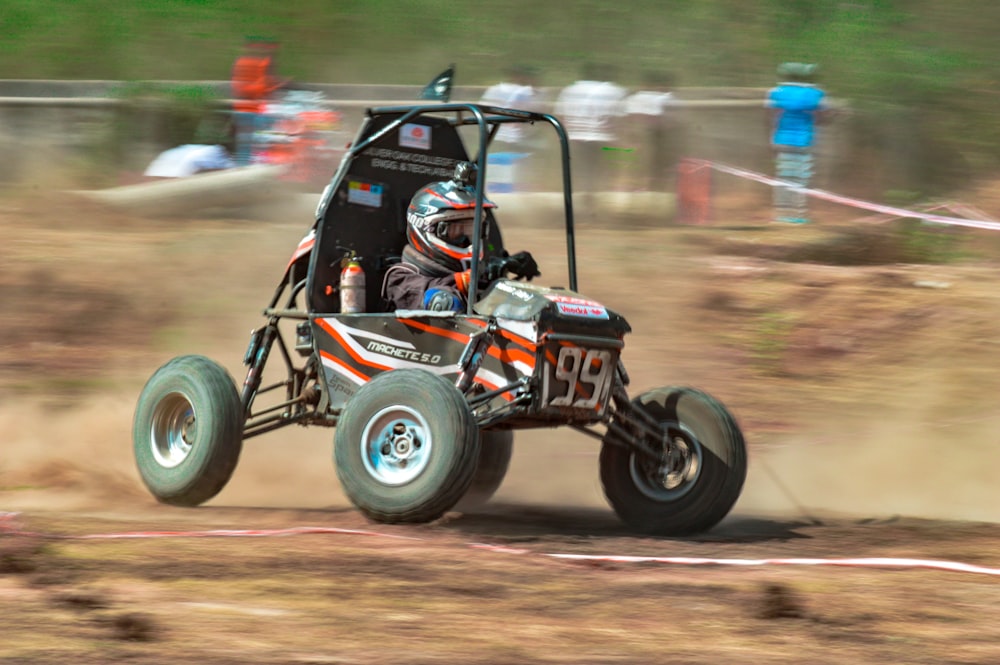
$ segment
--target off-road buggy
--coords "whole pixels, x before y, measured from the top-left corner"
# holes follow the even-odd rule
[[[620,359],[628,324],[622,316],[577,291],[569,142],[560,121],[551,115],[471,104],[449,103],[372,108],[319,201],[314,224],[291,257],[273,297],[263,312],[267,322],[253,332],[243,362],[249,368],[240,393],[222,366],[202,356],[180,356],[156,370],[139,397],[133,427],[134,452],[142,480],[160,502],[193,507],[217,495],[234,473],[244,440],[291,424],[335,427],[334,460],[343,491],[363,514],[378,522],[428,522],[455,508],[466,509],[490,498],[507,473],[515,430],[565,425],[601,441],[599,471],[606,497],[620,518],[638,531],[668,536],[709,530],[729,512],[741,492],[747,469],[746,445],[736,421],[719,401],[694,388],[662,387],[628,398],[629,378]],[[560,146],[569,289],[506,279],[478,287],[485,259],[503,253],[503,239],[497,224],[476,225],[472,240],[484,255],[474,254],[466,312],[386,311],[381,289],[384,273],[399,260],[406,241],[406,208],[414,194],[429,182],[449,180],[460,162],[475,163],[476,218],[494,213],[483,205],[490,141],[503,123],[532,123],[554,129]],[[350,258],[367,274],[363,313],[341,312],[340,277]],[[278,381],[264,382],[265,366],[276,349],[286,370]]]

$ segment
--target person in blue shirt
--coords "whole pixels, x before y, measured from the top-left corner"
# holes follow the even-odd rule
[[[778,76],[783,81],[768,92],[766,106],[771,109],[772,130],[771,142],[775,152],[777,178],[794,184],[800,187],[808,187],[813,171],[813,157],[812,150],[816,135],[816,125],[826,113],[825,92],[814,84],[817,65],[800,63],[784,63],[778,67]],[[805,194],[797,188],[777,186],[774,190],[774,202],[777,221],[792,223],[804,223],[808,221],[807,202]]]

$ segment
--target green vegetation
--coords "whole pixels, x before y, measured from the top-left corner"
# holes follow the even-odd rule
[[[499,61],[512,58],[541,64],[546,84],[561,85],[577,75],[582,60],[594,59],[618,66],[624,83],[638,83],[644,69],[676,71],[681,85],[771,85],[776,63],[787,59],[819,62],[826,82],[848,98],[878,91],[901,101],[923,102],[930,94],[946,96],[955,84],[989,84],[994,38],[990,17],[1000,13],[991,0],[961,0],[955,4],[920,0],[704,0],[696,3],[656,0],[635,0],[617,4],[596,0],[577,0],[569,5],[518,0],[365,0],[298,0],[293,3],[274,3],[267,0],[160,0],[154,3],[122,3],[111,0],[5,0],[0,15],[6,28],[0,61],[8,75],[22,78],[177,79],[224,79],[242,40],[249,35],[270,35],[286,45],[281,64],[289,74],[303,81],[421,83],[447,62],[459,63],[464,83],[488,83],[495,78]]]
[[[953,262],[967,256],[967,252],[961,247],[961,242],[966,236],[953,227],[930,224],[917,219],[905,219],[898,222],[896,236],[901,247],[902,262],[915,263],[929,263],[936,264]]]
[[[160,0],[148,3],[123,3],[112,0],[4,0],[0,13],[5,32],[0,51],[0,66],[9,78],[156,80],[225,80],[243,39],[249,35],[270,35],[285,44],[279,58],[282,73],[303,81],[357,83],[422,84],[448,63],[458,64],[459,85],[494,82],[504,61],[527,61],[540,67],[543,85],[562,86],[576,77],[584,60],[597,60],[617,67],[619,82],[636,86],[646,70],[674,71],[679,86],[768,86],[774,83],[776,63],[792,60],[820,63],[821,84],[860,112],[853,120],[859,141],[870,142],[905,166],[898,179],[906,188],[930,195],[1000,166],[1000,125],[993,116],[1000,90],[995,54],[995,32],[1000,6],[991,0],[961,0],[951,3],[928,0],[632,0],[627,3],[581,0],[570,3],[541,3],[530,0],[364,0],[298,0],[286,4],[262,0]]]

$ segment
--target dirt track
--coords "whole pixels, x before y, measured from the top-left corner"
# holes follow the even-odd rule
[[[370,525],[348,507],[337,486],[330,459],[332,431],[295,428],[249,441],[230,486],[202,509],[182,510],[158,505],[146,494],[134,471],[128,437],[134,398],[149,372],[174,354],[203,353],[219,360],[237,376],[246,337],[307,221],[176,220],[138,221],[70,202],[14,202],[0,211],[4,338],[0,343],[0,426],[6,435],[0,465],[0,510],[18,513],[0,522],[0,663],[291,663],[800,663],[992,663],[1000,660],[1000,576],[928,569],[777,565],[742,567],[562,560],[555,553],[734,559],[893,557],[950,561],[1000,569],[1000,491],[995,483],[997,430],[995,357],[1000,321],[999,263],[982,259],[943,266],[884,264],[848,267],[785,260],[795,247],[824,245],[851,226],[841,219],[808,228],[775,228],[747,215],[736,225],[697,229],[634,227],[628,233],[584,227],[578,238],[582,290],[625,314],[634,327],[624,357],[638,389],[665,384],[697,385],[720,397],[738,416],[752,446],[748,487],[731,517],[708,535],[679,541],[629,535],[605,505],[597,481],[597,446],[563,430],[519,433],[512,469],[495,502],[476,515],[455,515],[418,529]],[[74,536],[133,532],[304,527],[371,530],[383,535],[331,533],[278,537],[82,540]],[[510,222],[507,245],[533,249],[549,284],[560,282],[561,234]],[[476,542],[503,546],[519,552],[473,548]],[[978,235],[967,240],[978,245],[996,242]]]

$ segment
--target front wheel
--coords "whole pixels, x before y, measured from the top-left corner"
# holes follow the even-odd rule
[[[334,453],[337,474],[345,494],[358,509],[372,520],[389,523],[433,521],[453,507],[469,488],[476,468],[480,445],[478,428],[463,394],[446,379],[423,370],[401,369],[381,373],[359,389],[346,405],[335,432]]]
[[[605,438],[600,455],[600,475],[606,497],[620,518],[632,527],[647,533],[671,536],[687,535],[708,530],[726,516],[740,495],[747,472],[747,454],[744,438],[735,420],[722,404],[704,392],[689,388],[661,388],[644,393],[632,401],[632,408],[643,411],[658,423],[661,433],[659,440],[646,439],[647,444],[660,454],[657,460]]]
[[[138,400],[133,425],[133,450],[140,476],[151,493],[161,502],[181,506],[196,506],[215,496],[227,483],[236,467],[242,446],[243,410],[234,382],[225,369],[210,359],[200,356],[184,356],[174,359],[157,370],[144,387]]]

